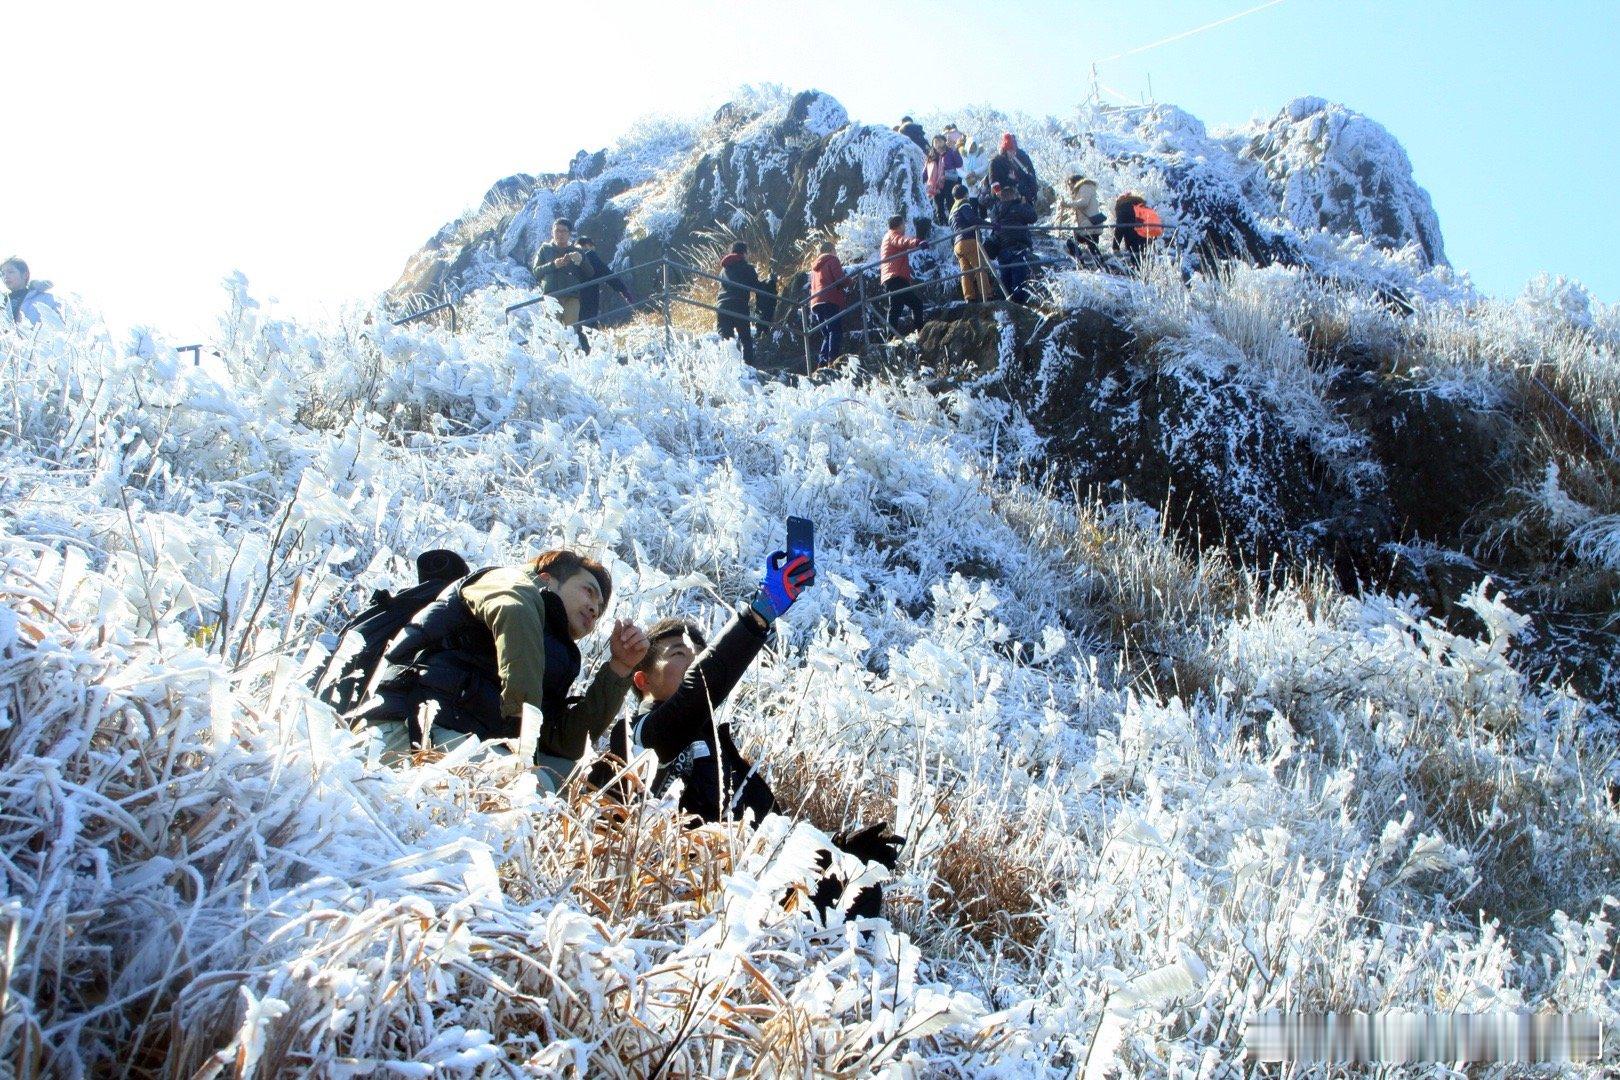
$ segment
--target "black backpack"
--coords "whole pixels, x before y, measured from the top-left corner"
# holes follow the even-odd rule
[[[442,549],[421,553],[417,559],[419,583],[396,594],[384,589],[373,592],[369,605],[344,626],[332,655],[311,680],[310,687],[317,697],[342,715],[357,707],[363,699],[372,676],[389,642],[422,609],[434,600],[450,585],[471,572],[462,556]]]

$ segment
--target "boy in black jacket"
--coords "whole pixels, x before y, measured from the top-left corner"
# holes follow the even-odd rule
[[[676,778],[684,781],[680,809],[708,822],[751,814],[756,822],[776,808],[770,787],[739,753],[727,722],[717,721],[716,712],[769,639],[772,624],[815,579],[814,564],[810,557],[767,561],[767,579],[750,605],[739,609],[711,646],[694,624],[680,619],[664,618],[650,629],[646,654],[632,673],[632,689],[643,707],[627,722],[613,726],[610,751],[623,762],[632,757],[631,742],[656,754],[660,765],[653,781],[653,792],[662,793]]]
[[[815,579],[814,564],[808,557],[767,560],[767,579],[750,605],[740,608],[711,645],[689,621],[669,617],[658,622],[647,632],[647,653],[632,673],[632,689],[643,707],[626,722],[615,724],[610,737],[610,752],[622,762],[631,760],[634,745],[654,751],[659,762],[651,790],[659,795],[678,779],[684,783],[679,808],[705,822],[751,817],[755,823],[778,808],[769,785],[736,748],[729,722],[718,721],[716,712],[769,639],[772,624]],[[832,853],[824,850],[809,899],[824,917],[830,909],[839,908],[846,918],[875,917],[881,913],[882,890],[873,884],[845,897],[846,881],[831,871]],[[876,862],[893,871],[904,840],[889,832],[886,822],[832,836],[833,846],[866,862]],[[599,786],[611,785],[616,769],[602,761],[590,778]]]

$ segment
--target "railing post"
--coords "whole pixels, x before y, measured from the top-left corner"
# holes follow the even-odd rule
[[[859,305],[861,313],[862,350],[863,358],[871,342],[870,321],[870,309],[867,296],[866,279],[863,273],[858,276]]]
[[[810,339],[810,328],[812,324],[809,299],[807,298],[805,308],[801,310],[801,324],[807,377],[814,374],[814,368],[812,357]]]
[[[661,297],[662,303],[666,354],[671,350],[672,342],[671,306],[669,264],[666,245],[661,259],[662,289]]]

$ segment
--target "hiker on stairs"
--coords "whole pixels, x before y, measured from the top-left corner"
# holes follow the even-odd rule
[[[901,308],[909,308],[913,315],[914,329],[919,329],[927,322],[927,314],[914,288],[914,282],[909,253],[925,246],[921,239],[907,236],[905,232],[906,218],[902,215],[893,215],[888,220],[889,228],[882,241],[880,249],[880,279],[883,289],[890,294],[887,306],[887,321],[892,333],[899,335],[899,315]]]
[[[722,339],[738,338],[745,363],[752,365],[754,361],[754,347],[752,321],[750,314],[750,301],[764,285],[747,257],[748,245],[743,241],[736,241],[721,261],[719,274],[724,280],[720,286],[718,296],[717,331]]]
[[[991,240],[1003,287],[1013,302],[1027,304],[1030,298],[1027,285],[1035,256],[1030,228],[1037,222],[1034,206],[1022,199],[1015,187],[997,184],[993,188],[998,200],[991,210]]]
[[[812,266],[810,274],[810,311],[813,325],[822,325],[823,334],[818,353],[818,365],[824,367],[836,360],[840,351],[843,313],[848,303],[846,289],[847,275],[836,253],[834,242],[828,241],[821,244],[819,256]]]
[[[1060,200],[1055,223],[1073,230],[1072,235],[1065,242],[1065,248],[1078,265],[1083,265],[1083,258],[1088,255],[1094,260],[1100,260],[1101,256],[1098,240],[1106,224],[1107,216],[1100,206],[1097,181],[1078,175],[1072,175],[1067,182],[1067,197]]]
[[[579,322],[581,299],[578,291],[562,295],[556,295],[579,284],[584,280],[583,271],[584,255],[572,241],[572,220],[560,218],[553,223],[550,241],[540,247],[536,254],[533,274],[543,293],[555,296],[561,308],[559,319],[564,326],[574,326]]]
[[[590,349],[582,331],[586,327],[596,328],[600,319],[601,288],[605,285],[615,290],[627,305],[635,305],[635,297],[619,276],[615,275],[596,252],[594,240],[590,236],[581,235],[575,241],[583,257],[582,277],[586,284],[580,291],[579,324],[581,345],[586,351]]]
[[[967,186],[958,183],[953,190],[954,202],[950,218],[950,227],[957,235],[954,245],[954,252],[962,275],[960,280],[964,302],[973,303],[994,299],[994,287],[981,241],[982,226],[987,222],[978,201],[970,195]]]

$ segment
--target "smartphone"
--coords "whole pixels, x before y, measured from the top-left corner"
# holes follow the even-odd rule
[[[801,555],[814,559],[814,526],[810,519],[790,515],[787,519],[787,553],[790,562]]]

